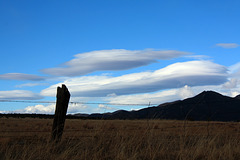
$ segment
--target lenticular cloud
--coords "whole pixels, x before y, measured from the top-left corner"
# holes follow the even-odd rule
[[[191,86],[216,85],[222,84],[226,82],[228,75],[226,67],[209,61],[190,61],[188,62],[176,63],[168,66],[164,68],[151,72],[143,72],[123,75],[118,77],[102,76],[86,76],[75,78],[71,78],[61,83],[67,84],[72,96],[85,97],[104,97],[111,94],[122,95],[127,95],[132,94],[153,92],[165,89],[180,88],[186,85]],[[60,83],[47,88],[40,93],[45,96],[55,96],[55,91],[57,86],[62,85]]]
[[[186,55],[191,53],[173,50],[158,51],[150,50],[134,50],[116,49],[113,50],[105,50],[95,51],[78,54],[74,56],[75,58],[65,63],[63,67],[45,69],[41,71],[45,72],[44,73],[57,76],[77,76],[87,74],[95,71],[114,70],[125,70],[138,67],[147,65],[155,62],[158,60],[163,60],[175,58]]]

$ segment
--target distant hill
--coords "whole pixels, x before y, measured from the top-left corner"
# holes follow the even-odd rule
[[[141,109],[137,111],[131,111],[119,110],[115,112],[110,113],[98,114],[91,114],[84,117],[92,118],[115,119],[167,119],[186,120],[184,119],[191,120],[204,121],[208,120],[215,121],[240,121],[240,95],[234,98],[222,95],[216,92],[212,91],[205,91],[193,97],[169,103],[165,103],[158,106]]]
[[[240,99],[240,95],[238,95],[234,98],[239,99]]]

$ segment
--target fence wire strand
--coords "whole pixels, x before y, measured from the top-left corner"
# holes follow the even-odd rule
[[[71,102],[68,103],[71,104],[93,104],[97,105],[101,104],[108,105],[123,106],[148,106],[159,105],[157,104],[151,104],[150,102],[147,104],[148,103],[144,104],[139,104],[123,103],[114,103],[98,102],[75,102],[71,101]],[[0,102],[19,103],[47,103],[52,104],[57,102],[54,101],[37,101],[21,100],[0,100]]]

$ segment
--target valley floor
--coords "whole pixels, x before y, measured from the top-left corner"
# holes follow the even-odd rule
[[[120,160],[131,159],[133,160],[138,159],[171,159],[192,160],[207,159],[211,160],[220,159],[240,159],[240,123],[236,122],[207,122],[185,121],[163,120],[89,120],[67,119],[65,125],[62,141],[57,144],[49,141],[50,139],[53,119],[25,118],[0,118],[0,159],[48,159],[99,159],[116,159]]]

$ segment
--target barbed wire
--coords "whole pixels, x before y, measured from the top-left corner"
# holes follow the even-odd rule
[[[100,102],[83,102],[79,101],[79,102],[70,101],[69,104],[99,104],[110,105],[114,105],[131,106],[153,106],[163,104],[165,103],[153,104],[151,102],[147,103],[116,103]],[[56,101],[42,101],[26,100],[6,100],[0,99],[0,102],[18,103],[47,103],[51,104],[52,103],[56,103]],[[207,103],[207,104],[223,102],[224,103],[231,102],[235,100],[236,101],[238,101],[238,99],[234,99],[230,100],[220,101],[218,100],[206,102],[205,101],[203,102],[185,102],[185,104],[198,104]],[[171,102],[165,102],[168,103],[173,103]],[[175,102],[174,100],[173,102]]]
[[[79,104],[100,105],[100,104],[105,105],[122,106],[148,106],[146,107],[158,106],[166,103],[152,104],[151,102],[143,104],[144,103],[119,103],[103,102],[83,102],[77,101],[79,102],[70,101],[69,104]],[[36,103],[44,104],[42,103],[54,104],[57,102],[55,101],[44,101],[28,100],[14,100],[4,99],[0,99],[0,102],[15,103],[33,103],[38,104]],[[201,104],[205,103],[209,104],[213,104],[221,102],[222,103],[226,103],[231,102],[235,100],[236,101],[240,101],[237,99],[233,99],[229,100],[221,101],[218,100],[205,102],[185,102],[185,104]],[[173,103],[171,102],[166,102],[169,103]],[[173,102],[175,102],[174,100]]]
[[[101,104],[106,105],[124,106],[148,106],[159,105],[157,104],[151,104],[150,102],[147,104],[139,104],[123,103],[114,103],[98,102],[74,102],[72,101],[68,103],[73,104],[92,104],[97,105]],[[54,101],[39,101],[23,100],[0,100],[0,102],[18,103],[47,103],[51,104],[52,103],[57,103]]]

